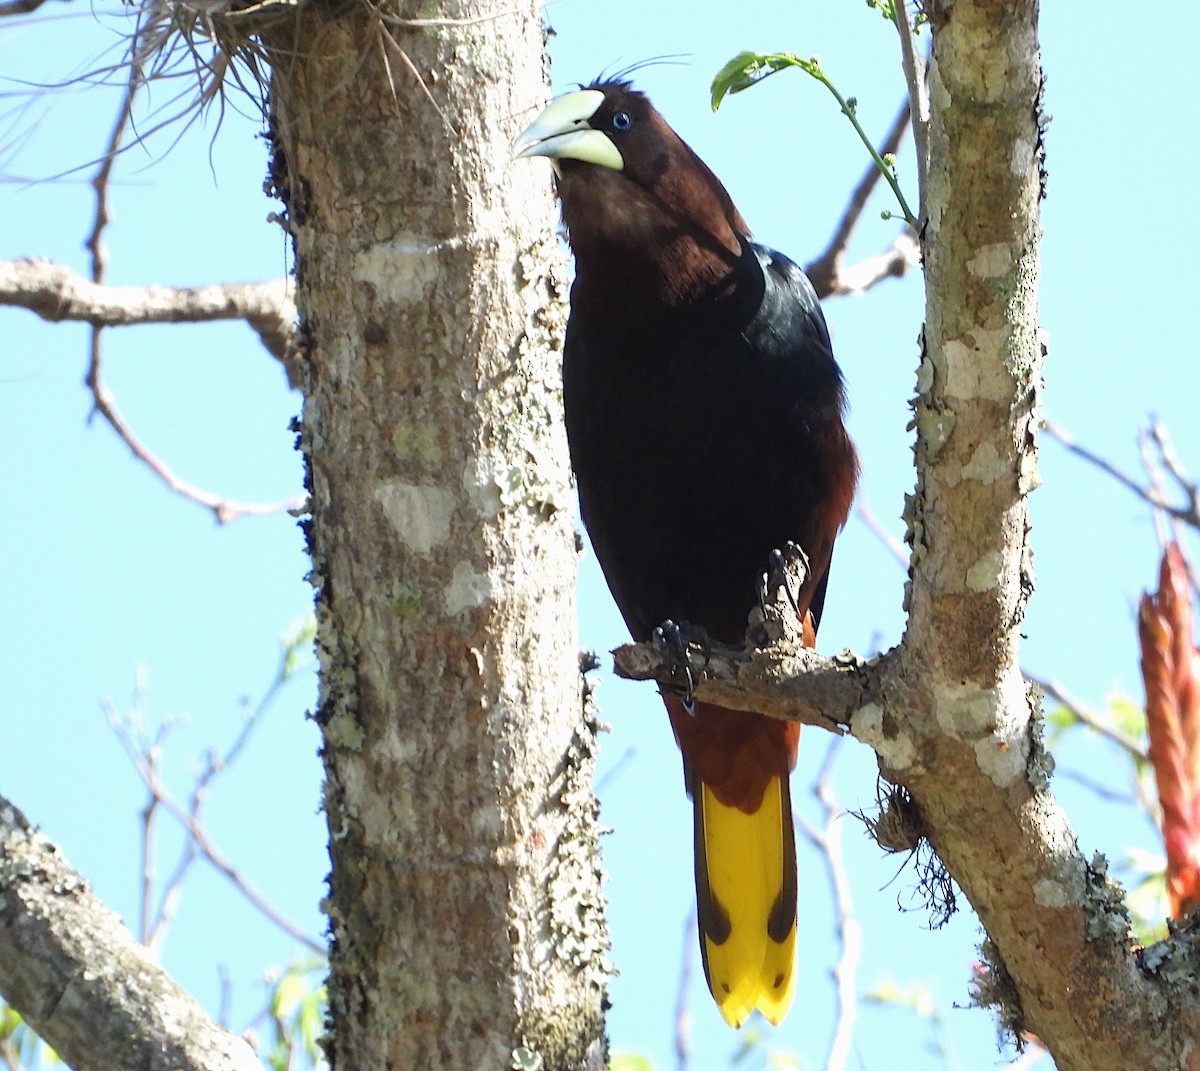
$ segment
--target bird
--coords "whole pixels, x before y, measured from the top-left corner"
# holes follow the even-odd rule
[[[813,646],[823,609],[834,542],[848,516],[860,472],[857,453],[845,427],[846,391],[817,295],[800,267],[754,239],[724,185],[628,78],[604,77],[553,100],[513,142],[516,158],[549,157],[575,268],[563,354],[563,392],[567,438],[583,523],[614,599],[634,640],[646,642],[665,621],[725,644],[743,644],[767,563],[783,546],[798,546],[807,560],[807,576],[792,597],[806,645]],[[683,762],[685,787],[693,802],[696,895],[700,948],[708,986],[726,1023],[740,1028],[756,1008],[776,1026],[785,1017],[794,995],[798,880],[789,780],[797,755],[799,725],[662,691]]]

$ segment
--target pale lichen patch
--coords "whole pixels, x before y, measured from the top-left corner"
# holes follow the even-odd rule
[[[908,733],[901,732],[894,736],[887,736],[884,727],[884,711],[878,704],[868,703],[855,712],[850,721],[850,730],[855,737],[870,746],[890,768],[900,770],[909,767],[916,757],[916,747]]]
[[[1053,908],[1062,908],[1068,906],[1070,900],[1067,890],[1060,882],[1048,879],[1043,879],[1036,882],[1033,888],[1035,901],[1042,907]]]
[[[996,733],[975,742],[973,746],[976,754],[976,760],[979,767],[998,787],[1005,787],[1021,776],[1025,766],[1025,756],[1023,748],[1015,748]]]
[[[355,751],[360,749],[365,739],[365,732],[360,724],[349,712],[339,711],[325,723],[323,734],[326,745],[332,747],[345,747]]]
[[[986,485],[990,485],[1008,473],[1008,466],[1001,457],[994,443],[984,440],[976,449],[962,471],[963,478],[975,480]]]
[[[403,543],[415,552],[426,554],[446,541],[450,534],[450,522],[454,507],[454,499],[450,493],[438,487],[414,485],[393,481],[382,485],[376,489],[374,496]]]
[[[979,398],[1003,398],[1011,393],[1010,384],[1004,370],[1003,356],[1011,335],[1010,326],[1003,324],[991,329],[978,324],[957,338],[946,340],[943,345],[946,363],[945,396],[968,399]]]
[[[937,706],[938,723],[944,729],[957,735],[972,734],[991,729],[994,723],[997,700],[994,692],[973,688],[948,690]]]
[[[353,267],[353,279],[366,282],[378,289],[382,286],[386,289],[380,296],[385,302],[404,303],[425,300],[441,274],[437,256],[452,243],[434,240],[414,234],[406,234],[393,241],[371,244],[357,251]]]
[[[464,467],[462,475],[462,485],[469,499],[481,518],[486,520],[496,517],[501,511],[503,504],[500,479],[493,470],[487,458],[481,454],[468,460]]]
[[[470,564],[463,562],[455,567],[451,580],[445,592],[446,609],[449,614],[454,615],[464,610],[480,606],[492,599],[494,593],[492,578],[488,575],[477,572]]]
[[[998,549],[993,549],[986,552],[967,570],[966,579],[966,586],[969,591],[976,592],[986,592],[1001,585],[1001,573],[1005,563],[1005,555]]]
[[[1011,161],[1011,168],[1013,175],[1021,179],[1026,178],[1035,168],[1035,159],[1037,154],[1038,142],[1034,137],[1017,138],[1012,146]]]
[[[993,243],[979,248],[973,258],[967,262],[967,270],[977,277],[987,279],[1000,277],[1010,271],[1014,263],[1012,248],[1008,243]]]

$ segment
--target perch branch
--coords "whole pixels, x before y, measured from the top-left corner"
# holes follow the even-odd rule
[[[874,699],[880,687],[881,660],[864,661],[849,653],[832,659],[809,649],[784,643],[769,648],[749,650],[712,644],[707,652],[689,644],[696,698],[732,709],[749,710],[776,718],[815,725],[840,734],[846,729],[853,714]],[[667,688],[679,686],[677,673],[669,657],[654,643],[627,644],[613,651],[615,674],[629,680],[653,680]]]

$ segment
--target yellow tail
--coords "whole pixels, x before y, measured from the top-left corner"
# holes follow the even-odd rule
[[[795,848],[790,799],[786,777],[770,777],[759,809],[751,814],[721,803],[709,787],[697,778],[694,784],[696,875],[701,948],[709,987],[725,1019],[731,1026],[740,1027],[756,1007],[773,1025],[782,1022],[793,998],[797,892]]]

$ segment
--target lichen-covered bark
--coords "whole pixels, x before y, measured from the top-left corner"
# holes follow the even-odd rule
[[[116,916],[106,909],[52,843],[31,827],[19,810],[0,796],[0,995],[76,1071],[136,1068],[146,1071],[260,1071],[261,1066],[246,1041],[222,1029],[153,961]]]
[[[938,0],[925,6],[934,30],[930,91],[928,218],[923,234],[927,291],[927,314],[916,404],[918,484],[910,515],[913,551],[909,626],[901,649],[884,670],[884,712],[874,705],[853,718],[856,730],[877,747],[886,770],[913,791],[935,849],[968,896],[988,933],[992,964],[979,995],[1000,1007],[1006,1026],[1038,1034],[1062,1070],[1185,1066],[1196,1021],[1196,1008],[1180,1017],[1170,989],[1133,954],[1126,916],[1099,863],[1087,864],[1047,787],[1049,763],[1039,746],[1036,704],[1027,694],[1018,663],[1019,624],[1032,582],[1025,499],[1037,482],[1034,435],[1042,353],[1036,329],[1042,125],[1036,1]]]
[[[276,155],[271,179],[285,199],[294,240],[307,376],[302,445],[309,462],[326,786],[332,869],[327,907],[332,932],[328,1055],[334,1068],[510,1068],[516,1055],[553,1071],[606,1065],[602,1010],[607,963],[591,773],[594,728],[581,703],[573,599],[575,552],[558,384],[564,289],[561,256],[550,237],[551,193],[533,169],[511,167],[510,138],[547,93],[539,12],[531,2],[499,9],[446,5],[305,7],[289,30],[268,36]]]

